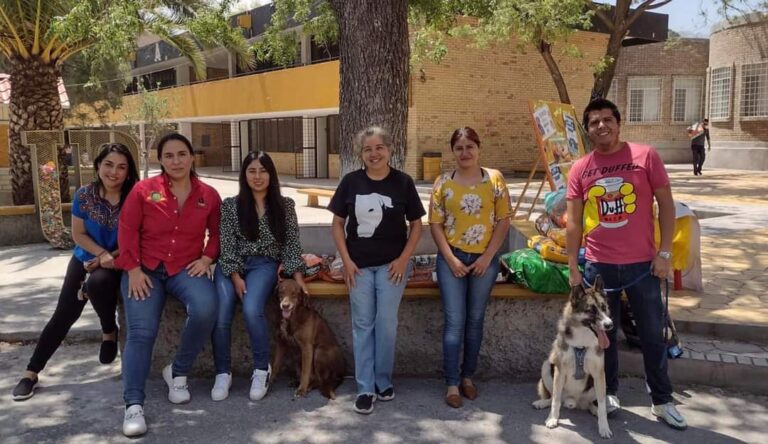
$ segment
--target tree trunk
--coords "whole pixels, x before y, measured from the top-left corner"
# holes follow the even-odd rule
[[[13,198],[14,205],[30,204],[34,203],[30,150],[21,144],[21,131],[30,130],[50,130],[63,128],[63,115],[57,85],[60,72],[58,68],[44,63],[36,58],[27,59],[13,58],[9,62],[12,87],[9,108],[10,167]]]
[[[623,38],[629,30],[625,29],[623,31],[613,32],[610,36],[605,56],[611,58],[607,62],[604,70],[594,74],[594,81],[590,101],[599,98],[604,98],[607,94],[614,76],[617,62],[621,51]],[[623,23],[616,26],[626,26]]]
[[[362,2],[338,0],[331,0],[331,5],[336,15],[339,26],[340,70],[341,89],[340,94],[341,176],[361,166],[353,151],[353,138],[357,132],[371,125],[380,125],[392,133],[394,148],[391,165],[402,170],[405,157],[408,103],[407,98],[410,51],[407,20],[408,6],[407,0],[367,1]]]
[[[552,55],[551,50],[551,44],[541,39],[537,48],[543,58],[558,92],[559,98],[562,103],[571,104],[570,98],[567,90],[567,86],[557,64]]]

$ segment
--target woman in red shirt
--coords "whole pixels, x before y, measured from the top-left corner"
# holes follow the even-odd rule
[[[171,293],[186,306],[187,316],[174,362],[163,369],[163,377],[169,388],[168,399],[175,404],[190,401],[186,377],[197,355],[211,336],[217,313],[216,295],[209,267],[219,254],[219,224],[221,200],[216,190],[199,180],[193,170],[193,150],[188,138],[172,132],[158,142],[158,156],[163,174],[138,182],[126,200],[119,220],[118,237],[121,253],[115,264],[124,271],[121,287],[127,326],[127,338],[123,355],[124,402],[126,406],[123,431],[126,436],[137,436],[147,432],[143,409],[145,384],[150,368],[153,347],[167,294]]]

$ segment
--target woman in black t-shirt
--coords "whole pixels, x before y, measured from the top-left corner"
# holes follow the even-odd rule
[[[395,397],[391,377],[393,367],[398,309],[410,268],[410,257],[418,242],[422,230],[421,217],[426,214],[411,177],[389,166],[393,149],[391,136],[382,128],[372,127],[360,132],[355,139],[355,150],[360,156],[365,168],[350,173],[343,177],[328,207],[334,213],[332,232],[336,246],[343,261],[345,281],[349,289],[353,330],[353,346],[358,394],[353,408],[356,412],[364,414],[372,413],[374,400],[389,401]]]

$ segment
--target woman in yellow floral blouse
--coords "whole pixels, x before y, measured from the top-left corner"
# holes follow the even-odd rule
[[[461,394],[471,400],[477,398],[477,389],[471,379],[476,369],[478,356],[482,340],[485,311],[499,268],[497,252],[509,230],[510,203],[508,190],[502,174],[497,170],[480,167],[480,138],[472,128],[464,127],[454,131],[450,141],[457,168],[438,177],[434,185],[430,204],[429,219],[432,235],[438,247],[437,273],[444,313],[443,347],[445,380],[448,387],[445,400],[450,407],[459,408],[462,404]],[[463,362],[460,369],[458,360],[464,344]]]

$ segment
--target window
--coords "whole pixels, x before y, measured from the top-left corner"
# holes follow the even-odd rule
[[[731,67],[724,67],[711,70],[710,103],[710,118],[723,120],[730,118],[731,78]]]
[[[691,123],[701,120],[703,79],[699,77],[675,77],[673,85],[673,94],[672,117],[673,122]]]
[[[253,150],[261,150],[272,153],[277,152],[292,153],[301,148],[303,143],[302,118],[275,118],[273,119],[258,119],[249,121],[249,127],[251,146]]]
[[[629,111],[628,122],[660,122],[661,118],[661,91],[662,79],[659,77],[635,77],[628,80],[628,107]]]
[[[741,87],[741,117],[768,117],[768,62],[763,62],[754,64],[746,64],[742,66]]]
[[[611,82],[610,86],[605,98],[618,106],[618,81],[615,77]]]
[[[327,119],[328,143],[328,154],[339,154],[340,150],[340,127],[339,114],[335,115],[329,115]]]

